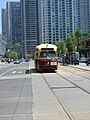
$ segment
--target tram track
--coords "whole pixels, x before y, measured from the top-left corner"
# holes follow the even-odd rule
[[[50,86],[50,85],[47,81],[42,73],[41,74],[42,77],[46,83],[48,87],[55,97],[60,105],[63,109],[65,113],[69,119],[70,120],[75,120],[73,116],[70,112],[68,108],[67,110],[67,106],[66,108],[65,105],[63,103],[58,97],[53,90],[55,88],[51,87]]]
[[[90,77],[86,76],[89,75],[90,73],[90,71],[85,69],[74,67],[76,68],[69,66],[68,68],[64,67],[62,68],[62,66],[60,66],[64,71],[67,71],[75,74],[82,77],[87,79],[90,80]],[[82,74],[78,73],[81,72],[82,72]],[[85,76],[86,73],[88,75]],[[83,75],[83,73],[84,73],[84,74]]]
[[[90,92],[86,90],[80,86],[73,82],[61,75],[57,73],[57,75],[62,77],[63,78],[67,81],[74,85],[76,87],[80,89],[85,92],[85,93],[90,94]]]
[[[44,76],[43,73],[37,71],[33,69],[31,69],[31,74],[34,73],[39,73],[42,77],[49,89],[56,99],[59,104],[62,108],[64,112],[68,119],[69,120],[76,120],[72,114],[68,108],[67,110],[66,104],[65,106],[61,99],[59,99],[57,95],[54,91],[55,88],[50,86],[50,85]]]
[[[88,101],[89,99],[90,92],[88,86],[89,88],[89,84],[88,84],[90,80],[89,77],[87,77],[83,75],[82,75],[84,71],[84,70],[76,68],[76,69],[75,73],[73,69],[73,72],[70,66],[71,71],[60,68],[61,69],[57,70],[59,72],[38,72],[34,69],[31,70],[31,75],[33,72],[33,74],[32,78],[35,74],[36,76],[40,75],[44,82],[55,98],[59,105],[60,106],[61,106],[64,112],[68,119],[69,120],[77,120],[82,119],[82,116],[85,117],[84,114],[81,116],[80,112],[83,113],[82,111],[84,111],[87,119],[88,117],[86,111],[88,110],[88,106],[87,105],[87,109],[84,109],[84,107],[86,107],[87,103],[89,105]],[[87,72],[85,73],[89,75],[89,71],[85,71]],[[86,100],[88,102],[83,102]],[[86,83],[84,86],[84,82]],[[79,106],[77,105],[80,104]],[[87,120],[86,118],[85,120]],[[82,73],[79,73],[80,72]],[[42,92],[41,93],[42,95]],[[69,95],[71,96],[68,96]],[[77,111],[74,111],[75,110]]]
[[[57,73],[56,74],[58,77],[63,78],[63,79],[73,85],[70,87],[56,87],[58,86],[54,87],[51,87],[50,83],[49,83],[43,74],[44,73],[40,73],[42,76],[48,87],[51,91],[57,100],[59,104],[60,104],[67,116],[68,116],[69,120],[76,120],[73,115],[70,111],[66,104],[64,104],[62,98],[60,99],[57,94],[56,94],[54,90],[57,90],[60,89],[58,90],[63,89],[75,89],[76,88],[81,90],[87,94],[90,94],[90,92],[86,90],[82,87],[76,84],[63,76]],[[57,79],[57,78],[56,77],[56,79]]]
[[[69,69],[64,67],[63,67],[62,71],[63,70],[67,72],[70,72],[71,73],[79,76],[84,78],[88,80],[90,80],[90,78],[86,76],[85,77],[85,72],[89,72],[87,74],[88,76],[90,71],[87,70],[87,71],[83,69],[78,68],[74,68],[70,67]],[[67,81],[74,85],[78,88],[89,94],[90,94],[90,92],[84,89],[80,86],[70,80],[58,73],[56,74],[60,76],[63,78]],[[78,72],[82,72],[82,74],[80,73]],[[71,69],[70,70],[70,68],[71,68]],[[73,70],[74,70],[74,71],[73,72]]]

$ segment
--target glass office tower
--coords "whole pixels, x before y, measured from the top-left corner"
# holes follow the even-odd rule
[[[20,2],[7,2],[6,6],[7,18],[7,44],[8,42],[7,46],[10,50],[11,47],[13,43],[14,44],[18,42],[21,42],[21,13]]]
[[[2,8],[2,12],[1,10],[2,14],[2,34],[6,39],[7,37],[7,16],[6,9]]]

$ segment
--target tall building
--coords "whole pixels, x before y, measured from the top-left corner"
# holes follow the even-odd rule
[[[39,38],[38,33],[38,1],[36,0],[21,0],[21,17],[22,21],[21,19],[22,27],[22,36],[23,50],[23,54],[25,58],[26,58],[28,54],[32,54],[33,53],[35,48],[38,43],[38,36]]]
[[[6,6],[7,14],[7,36],[8,48],[11,48],[12,44],[14,44],[18,42],[21,42],[21,13],[20,2],[7,2]]]
[[[5,11],[4,9],[2,10],[3,16],[3,20],[2,21],[7,24],[7,26],[6,28],[4,23],[2,27],[3,29],[3,35],[7,29],[7,33],[8,47],[10,48],[12,44],[16,43],[17,42],[22,42],[23,48],[23,55],[25,58],[28,54],[32,54],[33,53],[36,46],[41,43],[47,43],[54,44],[58,41],[62,41],[67,39],[67,36],[78,29],[80,29],[83,33],[84,34],[88,33],[89,30],[90,32],[90,0],[22,0],[19,2],[7,2],[7,6]],[[7,23],[6,22],[4,18],[6,17],[6,12],[7,14]]]
[[[80,18],[81,30],[83,34],[89,33],[87,32],[90,31],[90,0],[80,0]]]
[[[6,51],[7,42],[6,38],[2,35],[0,33],[0,57],[2,54],[3,56]]]
[[[90,0],[88,0],[88,31],[90,34]]]
[[[76,31],[78,29],[82,30],[81,29],[80,16],[80,0],[73,0],[73,8],[74,20],[74,31]]]
[[[6,39],[7,37],[7,18],[6,9],[2,8],[1,13],[2,13],[1,17],[2,15],[2,34]]]
[[[40,9],[39,15],[41,15],[39,20],[41,23],[41,32],[40,30],[41,34],[40,32],[41,36],[40,43],[50,43],[55,44],[57,40],[58,41],[66,40],[68,34],[72,33],[73,31],[74,33],[74,22],[73,17],[74,19],[73,10],[73,0],[41,0],[41,3],[39,9],[40,7],[39,11]],[[41,18],[41,22],[40,20]]]

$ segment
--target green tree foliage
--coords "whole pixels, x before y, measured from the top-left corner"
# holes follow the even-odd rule
[[[17,59],[18,57],[17,53],[11,51],[10,54],[10,58],[13,59]]]
[[[13,44],[11,48],[12,48],[12,50],[18,53],[20,52],[20,48],[23,46],[18,42],[18,43]]]
[[[73,43],[75,42],[75,38],[74,34],[70,34],[72,35],[69,35],[66,41],[66,46],[68,49],[69,54],[70,53],[74,51],[75,45],[77,43]]]
[[[82,33],[78,28],[75,33],[76,39],[76,41],[77,51],[81,51],[79,50],[81,49],[83,44],[82,43]]]
[[[33,58],[33,54],[27,54],[28,59],[29,58]]]
[[[4,54],[4,58],[18,59],[16,58],[18,58],[18,55],[14,52],[10,51],[9,53],[7,50]]]
[[[88,34],[87,32],[86,38],[90,38],[90,31]]]
[[[66,45],[64,41],[58,41],[57,40],[56,45],[58,48],[58,53],[60,53],[64,54],[66,50]]]
[[[5,58],[9,58],[9,56],[10,56],[8,51],[5,52],[3,57]]]
[[[84,56],[88,55],[85,53],[88,53],[89,50],[88,49],[86,46],[86,38],[90,38],[90,33],[86,33],[88,34],[83,36],[81,31],[78,29],[77,29],[75,33],[73,33],[68,36],[66,41],[61,41],[63,42],[57,41],[57,43],[56,44],[58,48],[59,54],[61,50],[62,54],[64,54],[66,50],[67,47],[69,53],[76,51],[78,51],[80,54],[80,56],[84,55]]]

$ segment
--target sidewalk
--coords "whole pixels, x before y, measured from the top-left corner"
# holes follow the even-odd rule
[[[8,62],[1,62],[0,60],[0,64],[6,64]]]
[[[90,71],[90,65],[86,66],[88,65],[80,63],[79,65],[70,65],[72,64],[68,65],[64,65],[67,66],[77,68],[88,71]],[[61,62],[59,65],[62,65],[63,66]]]
[[[85,65],[87,66],[75,65],[70,65],[68,66],[78,68],[83,70],[90,71],[90,64],[89,66]]]

